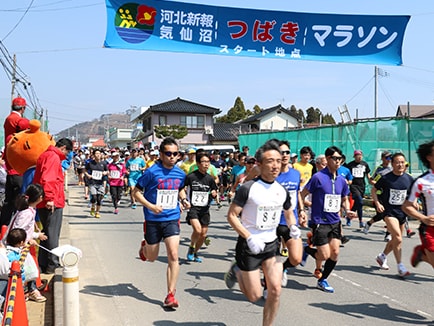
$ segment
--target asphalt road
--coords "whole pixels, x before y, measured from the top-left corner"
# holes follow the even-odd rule
[[[175,311],[166,311],[161,307],[166,293],[166,259],[164,243],[160,248],[160,257],[155,263],[143,262],[138,258],[138,250],[142,235],[143,212],[140,206],[135,211],[127,206],[128,198],[124,196],[119,215],[113,215],[110,200],[104,201],[101,220],[91,217],[82,193],[82,189],[72,185],[69,189],[69,206],[65,211],[65,218],[68,222],[71,244],[81,249],[84,255],[79,264],[80,276],[80,325],[145,325],[168,326],[176,325],[191,326],[214,325],[261,325],[264,301],[249,303],[236,285],[231,291],[225,287],[223,276],[233,259],[236,235],[226,222],[227,204],[219,211],[215,205],[211,209],[212,223],[209,230],[209,235],[212,241],[209,247],[201,251],[203,263],[187,263],[185,259],[191,231],[182,215],[180,255],[181,268],[176,296],[181,306]],[[310,257],[305,267],[298,267],[290,271],[288,285],[282,292],[280,309],[275,325],[324,325],[328,323],[335,325],[396,325],[401,324],[434,325],[434,271],[428,264],[422,263],[415,269],[410,266],[409,259],[413,248],[419,241],[418,236],[403,239],[403,258],[412,275],[405,280],[399,279],[393,255],[389,256],[390,271],[379,270],[374,258],[384,247],[384,224],[380,222],[374,225],[367,236],[357,228],[358,223],[353,223],[354,227],[345,227],[345,234],[352,239],[341,251],[338,265],[328,281],[336,289],[333,295],[316,289],[316,280],[312,275],[314,263]],[[416,228],[416,222],[411,222],[412,227]]]

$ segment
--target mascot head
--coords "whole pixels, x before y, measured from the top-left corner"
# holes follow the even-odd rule
[[[30,128],[26,130],[13,134],[6,146],[6,156],[11,167],[21,174],[31,167],[35,166],[38,158],[50,145],[55,145],[55,142],[52,136],[46,132],[40,130],[41,123],[37,120],[30,120]]]

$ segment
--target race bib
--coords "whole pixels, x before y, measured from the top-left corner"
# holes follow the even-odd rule
[[[192,191],[191,205],[196,206],[202,207],[207,206],[209,197],[208,192],[198,191]]]
[[[407,191],[405,190],[390,189],[389,204],[394,205],[402,205],[404,202],[406,197]]]
[[[103,175],[103,171],[93,170],[92,173],[92,179],[97,180],[101,180]]]
[[[120,171],[116,170],[110,170],[110,177],[114,179],[119,179],[120,177]]]
[[[363,178],[364,176],[364,168],[362,167],[357,167],[352,169],[352,173],[353,177],[359,178]]]
[[[177,207],[178,199],[178,190],[166,190],[158,189],[157,192],[157,199],[156,204],[160,206],[164,209],[173,209]]]
[[[336,213],[340,211],[341,205],[341,195],[325,194],[324,203],[324,211],[330,213]]]
[[[296,202],[297,204],[297,190],[289,190],[288,193],[289,191],[291,201],[291,205],[290,209],[293,210],[295,207]]]
[[[256,221],[256,228],[259,230],[265,230],[272,229],[277,227],[280,220],[280,215],[282,210],[282,206],[258,206],[257,210]]]
[[[137,164],[131,164],[130,167],[130,171],[138,171],[139,169],[139,165]]]

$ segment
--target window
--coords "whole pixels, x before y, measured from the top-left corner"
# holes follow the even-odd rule
[[[162,126],[166,126],[167,124],[167,116],[163,115],[160,115],[159,118],[159,125]]]
[[[180,124],[188,128],[203,128],[204,126],[204,116],[181,116],[180,119]]]

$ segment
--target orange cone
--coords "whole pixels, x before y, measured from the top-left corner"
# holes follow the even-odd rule
[[[3,323],[14,326],[28,326],[28,317],[27,312],[24,292],[21,275],[20,263],[17,261],[13,261],[11,265],[7,292],[4,312]],[[8,299],[13,298],[10,300]]]
[[[7,225],[2,225],[1,228],[0,236],[0,240],[2,240],[4,237],[7,231],[8,227]]]

